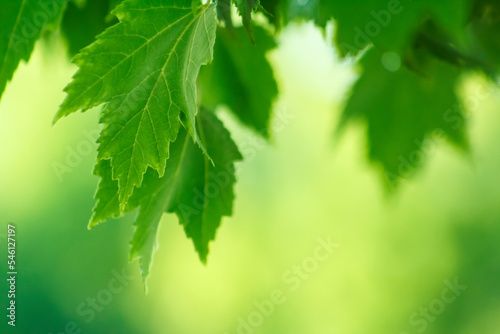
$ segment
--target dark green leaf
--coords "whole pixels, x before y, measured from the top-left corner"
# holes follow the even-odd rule
[[[225,22],[225,26],[228,30],[233,31],[234,29],[232,21],[231,8],[232,4],[231,0],[218,0],[217,3],[217,13],[218,19],[224,22]]]
[[[493,0],[476,0],[474,3],[473,10],[471,14],[471,20],[469,24],[471,43],[471,52],[479,59],[483,60],[486,66],[483,66],[487,74],[491,74],[500,71],[500,40],[497,35],[500,31],[500,2]]]
[[[223,29],[217,30],[217,39],[214,49],[214,60],[212,64],[202,69],[199,80],[203,105],[214,108],[219,104],[226,104],[236,116],[245,124],[267,136],[272,103],[278,92],[278,88],[273,76],[273,71],[266,58],[266,53],[276,46],[273,39],[265,29],[255,26],[254,31],[256,42],[255,46],[248,41],[243,28],[237,28],[235,36]]]
[[[395,184],[399,179],[409,177],[415,167],[419,167],[432,147],[433,135],[438,137],[446,136],[460,147],[467,148],[467,141],[464,134],[465,122],[455,90],[460,71],[455,67],[429,58],[424,68],[420,68],[418,73],[403,66],[397,67],[397,58],[390,60],[397,54],[381,54],[377,49],[370,49],[363,57],[361,61],[363,72],[353,89],[352,94],[345,109],[341,126],[349,119],[360,118],[366,121],[368,133],[369,156],[371,160],[381,164],[390,186]]]
[[[266,15],[271,23],[274,24],[277,29],[279,29],[281,25],[281,0],[260,0],[260,3],[263,9],[264,14]]]
[[[260,5],[260,0],[234,0],[238,9],[239,14],[242,18],[243,24],[253,44],[254,43],[254,39],[252,31],[252,18],[251,20],[252,13],[258,9]]]
[[[109,0],[88,0],[83,4],[79,4],[73,2],[69,2],[63,17],[61,28],[63,33],[67,40],[69,52],[71,56],[76,55],[80,50],[94,41],[97,35],[101,33],[108,27],[116,23],[115,20],[109,18],[110,12],[112,8]]]
[[[33,50],[35,43],[39,38],[43,30],[50,26],[54,28],[60,20],[61,14],[65,6],[65,0],[48,0],[44,1],[36,0],[9,0],[3,2],[0,8],[0,73],[0,98],[4,91],[7,83],[10,81],[21,60],[28,61]]]
[[[467,0],[445,0],[441,1],[427,0],[414,1],[408,0],[354,0],[350,1],[334,0],[321,0],[321,9],[322,17],[327,18],[331,17],[335,18],[337,24],[336,39],[337,45],[342,55],[354,55],[368,45],[372,43],[383,51],[392,51],[400,53],[407,47],[418,29],[426,19],[433,18],[439,26],[445,27],[450,34],[463,31],[463,27],[466,21]]]

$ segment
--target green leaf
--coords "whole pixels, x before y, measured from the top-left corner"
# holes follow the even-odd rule
[[[197,110],[196,81],[200,67],[211,60],[215,41],[216,23],[215,4],[200,5],[193,13],[192,0],[165,0],[149,1],[129,0],[118,6],[112,13],[121,21],[100,35],[97,40],[75,57],[74,61],[80,68],[65,90],[68,94],[56,116],[55,121],[78,110],[84,111],[101,104],[107,103],[101,118],[104,128],[99,139],[98,159],[111,159],[112,177],[119,183],[119,199],[121,210],[125,208],[127,201],[136,187],[140,187],[144,174],[149,166],[156,170],[160,177],[164,174],[166,161],[169,156],[169,144],[176,139],[181,123],[187,128],[192,138],[202,147],[195,128],[195,117]]]
[[[203,68],[200,74],[199,80],[202,99],[202,104],[214,108],[219,104],[226,104],[236,116],[245,124],[266,136],[268,135],[268,128],[272,104],[278,93],[278,88],[274,78],[272,69],[266,58],[267,52],[276,46],[273,37],[263,28],[255,26],[254,31],[256,44],[252,45],[246,36],[243,28],[237,28],[235,36],[224,29],[217,29],[217,41],[214,48],[214,60],[212,64]]]
[[[69,2],[62,21],[61,28],[62,32],[68,43],[68,51],[71,56],[76,55],[80,50],[94,41],[97,35],[104,31],[109,26],[116,23],[114,20],[109,18],[110,10],[113,8],[110,0],[89,0],[84,3],[78,3],[73,1]]]
[[[65,5],[65,0],[11,0],[4,1],[0,7],[0,15],[1,19],[0,26],[0,98],[4,91],[7,83],[10,81],[21,60],[28,61],[34,48],[35,43],[41,35],[42,31],[50,26],[55,25],[59,20]]]
[[[300,20],[313,21],[317,23],[322,22],[322,18],[320,10],[320,0],[282,0],[283,6],[283,19],[285,24],[291,21]],[[318,24],[321,26],[322,24]]]
[[[93,210],[93,214],[90,220],[88,227],[89,229],[111,218],[119,218],[122,214],[119,203],[118,196],[118,182],[112,179],[112,170],[110,160],[100,160],[96,165],[94,169],[94,174],[100,177],[98,189],[95,195],[96,204]]]
[[[377,49],[369,49],[361,60],[363,73],[354,87],[344,112],[341,127],[350,119],[360,118],[366,121],[368,133],[369,159],[382,165],[389,186],[395,185],[400,179],[409,177],[414,169],[420,166],[434,144],[432,135],[445,136],[462,148],[467,149],[467,141],[464,134],[465,120],[455,90],[460,71],[455,67],[432,59],[427,59],[424,67],[415,72],[403,66],[398,69],[387,58],[397,56],[393,54],[381,54]]]
[[[263,13],[267,16],[268,20],[278,29],[280,28],[281,22],[281,0],[260,0],[260,3],[263,9]]]
[[[337,45],[342,55],[355,55],[366,46],[372,43],[383,51],[392,51],[400,53],[407,47],[417,29],[426,20],[433,17],[438,25],[446,28],[450,34],[462,32],[465,24],[468,1],[464,0],[445,0],[441,1],[427,0],[355,0],[348,1],[336,0],[321,0],[321,12],[324,19],[335,18],[337,24],[336,39]]]
[[[254,39],[252,31],[252,21],[251,19],[252,13],[258,9],[260,5],[260,0],[235,0],[238,12],[242,18],[244,28],[245,28],[252,43],[254,43]]]
[[[228,30],[232,32],[234,29],[232,21],[231,8],[232,3],[231,0],[218,0],[217,3],[217,13],[218,19],[224,22],[225,22],[225,26]]]
[[[161,178],[151,169],[146,173],[142,187],[136,190],[128,203],[127,212],[139,206],[139,214],[135,224],[136,228],[132,242],[131,259],[140,258],[140,266],[144,279],[148,276],[152,254],[155,248],[158,225],[164,212],[176,213],[188,237],[192,239],[201,260],[206,261],[209,242],[215,238],[215,234],[223,216],[230,216],[232,212],[232,203],[234,198],[233,187],[235,180],[234,162],[242,158],[238,150],[220,121],[211,112],[201,109],[197,117],[201,140],[213,159],[213,163],[190,138],[186,131],[181,130],[177,139],[171,146],[171,156],[166,167],[165,175]],[[116,217],[119,212],[116,194],[118,187],[117,182],[112,180],[108,161],[100,161],[96,170],[101,179],[96,197],[98,202],[94,210],[91,226],[112,217]]]
[[[109,0],[110,5],[109,6],[111,10],[115,8],[121,3],[125,0]]]
[[[470,31],[471,46],[471,50],[475,57],[482,60],[485,64],[484,69],[487,74],[490,75],[494,72],[498,73],[500,70],[500,40],[498,37],[498,33],[500,30],[500,4],[498,1],[490,0],[477,0],[472,2],[474,4],[471,17],[471,21],[468,27]]]

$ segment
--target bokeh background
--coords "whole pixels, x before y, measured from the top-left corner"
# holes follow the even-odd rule
[[[206,265],[202,265],[174,215],[164,215],[159,232],[159,245],[145,295],[137,262],[127,262],[134,214],[87,230],[98,178],[90,174],[96,157],[96,146],[84,133],[97,130],[98,109],[66,118],[53,127],[50,122],[64,96],[62,90],[76,69],[65,56],[65,46],[57,36],[38,43],[30,63],[21,65],[0,103],[0,203],[2,248],[8,221],[17,225],[17,325],[13,333],[147,333],[204,334],[262,333],[353,334],[378,333],[411,334],[416,333],[497,334],[500,327],[500,136],[500,93],[493,93],[468,112],[471,153],[466,155],[445,142],[433,146],[423,167],[392,194],[387,194],[377,169],[367,162],[364,124],[353,125],[340,137],[333,136],[341,110],[357,74],[351,63],[339,61],[335,51],[313,26],[292,24],[280,33],[278,49],[269,54],[281,92],[275,109],[293,116],[288,123],[273,134],[271,142],[240,164],[233,217],[224,219]],[[330,238],[341,246],[292,292],[281,276],[313,254],[318,238]],[[125,270],[133,279],[88,321],[76,309],[107,288],[115,273]],[[468,288],[424,325],[416,325],[411,318],[440,299],[447,282],[457,281]],[[286,298],[257,328],[241,329],[241,321],[256,310],[254,303],[268,299],[274,289],[286,291]],[[241,127],[226,111],[218,111],[238,143],[243,146],[252,134]],[[482,76],[467,76],[460,90],[464,98],[478,85],[488,84]],[[2,278],[0,297],[5,312],[7,284]],[[58,175],[54,168],[66,165],[70,158],[73,166]],[[3,250],[2,275],[6,272],[7,254]],[[10,331],[3,316],[0,332]],[[70,157],[75,150],[80,158]]]

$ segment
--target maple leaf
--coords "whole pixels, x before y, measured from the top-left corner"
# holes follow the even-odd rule
[[[337,27],[336,36],[336,43],[342,55],[355,55],[368,45],[372,44],[384,51],[391,51],[399,53],[406,47],[417,29],[426,19],[433,18],[441,26],[446,27],[450,34],[461,33],[466,20],[468,2],[464,0],[450,0],[436,1],[432,0],[410,1],[388,0],[354,0],[350,1],[328,0],[320,0],[321,23],[325,24],[328,19],[335,18]]]
[[[387,184],[391,187],[397,184],[402,178],[408,178],[414,169],[422,164],[433,144],[432,134],[436,136],[438,140],[445,136],[462,149],[467,150],[468,144],[465,132],[465,119],[455,91],[460,71],[451,65],[432,59],[427,59],[424,68],[417,72],[404,66],[397,68],[384,65],[383,54],[372,48],[365,53],[361,60],[363,73],[355,85],[344,111],[340,125],[342,128],[349,120],[360,118],[366,121],[368,134],[369,158],[382,165]]]
[[[1,19],[0,26],[0,98],[4,91],[8,81],[10,81],[21,60],[28,61],[34,48],[35,43],[40,37],[42,32],[59,21],[64,5],[65,0],[40,1],[38,0],[11,0],[4,1],[0,7],[0,15]]]
[[[235,0],[238,12],[242,18],[243,25],[252,43],[254,43],[254,39],[252,31],[252,22],[251,17],[253,12],[260,8],[260,0]]]
[[[99,35],[96,41],[75,57],[74,61],[80,68],[65,90],[68,94],[56,116],[55,121],[78,110],[84,111],[96,106],[107,103],[100,120],[105,125],[99,140],[98,159],[111,159],[112,177],[119,182],[119,203],[122,211],[136,187],[140,187],[144,174],[149,166],[156,170],[160,177],[164,174],[166,162],[169,156],[169,144],[176,139],[181,123],[187,128],[192,138],[202,147],[196,131],[195,116],[197,111],[196,80],[201,66],[208,63],[212,58],[217,21],[214,4],[198,5],[193,12],[192,0],[163,0],[149,1],[129,0],[118,6],[112,13],[117,16],[120,22]]]
[[[214,114],[201,108],[197,118],[201,141],[209,153],[213,161],[194,143],[187,132],[181,129],[177,139],[171,146],[171,156],[167,164],[165,174],[161,177],[150,168],[146,174],[141,188],[136,190],[127,205],[127,212],[139,207],[139,213],[135,224],[136,228],[132,242],[131,259],[140,258],[140,265],[144,280],[148,276],[152,254],[155,248],[158,225],[164,212],[176,213],[188,237],[192,239],[201,260],[206,261],[209,242],[215,238],[215,234],[223,216],[230,216],[232,212],[232,203],[234,198],[233,187],[235,180],[234,162],[243,159],[228,132]],[[120,216],[117,199],[118,183],[111,178],[111,169],[107,160],[101,160],[95,171],[101,178],[96,196],[97,202],[89,227],[94,226],[107,219]]]
[[[118,196],[118,182],[112,179],[112,170],[110,160],[99,160],[94,169],[94,174],[100,177],[100,179],[95,197],[96,203],[93,210],[93,214],[90,220],[88,227],[89,229],[111,218],[118,218],[122,216],[122,210],[121,212]]]

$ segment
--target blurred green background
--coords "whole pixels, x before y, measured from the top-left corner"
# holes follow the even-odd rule
[[[0,209],[2,220],[0,235],[5,240],[7,222],[17,225],[17,324],[14,333],[173,333],[177,334],[290,333],[324,334],[407,333],[498,333],[500,326],[500,143],[499,121],[500,94],[494,93],[470,111],[469,128],[472,153],[467,157],[445,142],[433,147],[423,168],[389,197],[375,168],[367,163],[364,125],[353,126],[338,140],[333,134],[340,112],[356,73],[349,63],[341,63],[320,32],[309,25],[290,25],[279,37],[280,47],[269,55],[281,93],[274,112],[291,115],[290,121],[273,134],[272,144],[257,149],[240,166],[233,217],[225,218],[211,249],[207,266],[202,265],[174,215],[164,216],[159,232],[159,246],[148,283],[148,295],[144,293],[137,262],[127,263],[133,215],[101,225],[88,232],[86,227],[94,203],[93,196],[98,179],[91,174],[97,147],[84,133],[97,130],[98,109],[65,119],[52,128],[51,120],[64,96],[62,90],[76,69],[65,56],[64,45],[57,38],[38,44],[30,63],[21,65],[0,103]],[[329,238],[341,246],[292,292],[282,275],[314,253],[318,238]],[[243,329],[241,323],[276,289],[284,290],[286,299],[255,328]],[[456,279],[467,288],[453,301],[427,319],[420,313],[425,308],[438,306],[443,290]],[[245,145],[251,133],[242,129],[226,111],[219,112],[239,145]],[[91,317],[82,313],[81,305],[98,296],[108,298]],[[464,98],[478,85],[488,84],[483,77],[466,77],[461,88]],[[133,278],[110,295],[109,285],[122,270]],[[2,279],[2,303],[5,307],[7,284]],[[73,158],[70,168],[55,171]],[[4,317],[0,332],[9,330]],[[6,271],[6,254],[1,267]]]

